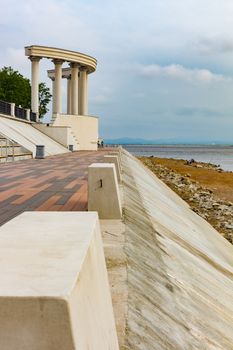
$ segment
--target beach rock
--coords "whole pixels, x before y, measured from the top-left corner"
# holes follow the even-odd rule
[[[229,229],[233,229],[233,224],[225,223],[225,228],[231,230]]]
[[[156,164],[153,159],[149,160],[147,159],[145,163],[154,173],[182,198],[190,205],[191,209],[215,227],[229,242],[233,243],[233,203],[221,200],[213,191],[217,188],[206,188],[194,180],[189,173],[182,175],[173,170],[169,169],[164,166]],[[200,168],[207,168],[222,172],[222,170],[217,168],[215,165],[202,163],[194,163],[189,166],[195,166],[200,164]]]
[[[211,204],[213,205],[211,206],[216,207],[220,207],[220,203],[216,202],[215,202]]]
[[[185,184],[184,184],[180,183],[182,184],[177,184],[177,187],[182,188],[186,187],[185,186]]]

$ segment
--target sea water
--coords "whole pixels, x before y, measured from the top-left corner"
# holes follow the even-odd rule
[[[151,156],[164,158],[168,158],[181,159],[188,160],[193,159],[197,161],[215,164],[220,166],[224,170],[233,171],[233,146],[220,146],[215,145],[211,146],[195,145],[123,145],[123,147],[131,153],[137,156]]]

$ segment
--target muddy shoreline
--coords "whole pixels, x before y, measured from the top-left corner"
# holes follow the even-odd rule
[[[182,160],[152,157],[139,157],[140,160],[159,178],[164,182],[183,199],[190,205],[191,209],[207,221],[222,235],[231,243],[233,244],[233,173],[224,171],[215,165],[208,163],[193,162],[189,165],[186,160]]]

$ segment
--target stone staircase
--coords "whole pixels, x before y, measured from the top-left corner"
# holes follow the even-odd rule
[[[2,134],[0,134],[0,163],[7,162],[17,161],[20,160],[31,159],[32,157],[32,152],[29,151],[23,147],[19,144],[8,138]]]
[[[70,135],[73,140],[74,150],[79,150],[79,142],[75,134],[71,129],[70,131]]]
[[[13,140],[18,144],[24,147],[27,151],[31,152],[34,158],[36,155],[36,145],[45,145],[45,157],[58,154],[68,153],[69,151],[68,149],[57,142],[50,137],[35,128],[29,123],[24,121],[16,120],[13,118],[9,118],[0,114],[0,133],[4,135],[4,137],[8,139]]]
[[[74,145],[73,146],[73,150],[75,151],[79,150],[79,143],[78,139],[75,134],[71,127],[70,128],[70,132],[69,130],[70,136],[69,134],[70,138],[70,144]],[[51,124],[52,126],[56,126],[56,121],[58,117],[56,114],[54,114],[52,115]],[[59,121],[58,124],[59,126]]]
[[[56,121],[57,117],[57,114],[52,114],[51,122],[50,120],[51,125],[54,125]]]

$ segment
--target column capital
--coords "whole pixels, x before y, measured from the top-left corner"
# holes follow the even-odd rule
[[[70,62],[69,64],[71,68],[80,68],[80,64],[76,62]]]
[[[39,62],[40,61],[42,57],[33,56],[29,56],[28,58],[32,63],[34,61]]]
[[[82,71],[86,71],[87,72],[88,71],[88,67],[86,66],[80,66],[79,70]]]
[[[52,61],[55,65],[58,64],[63,64],[64,62],[64,60],[58,59],[53,59]]]

